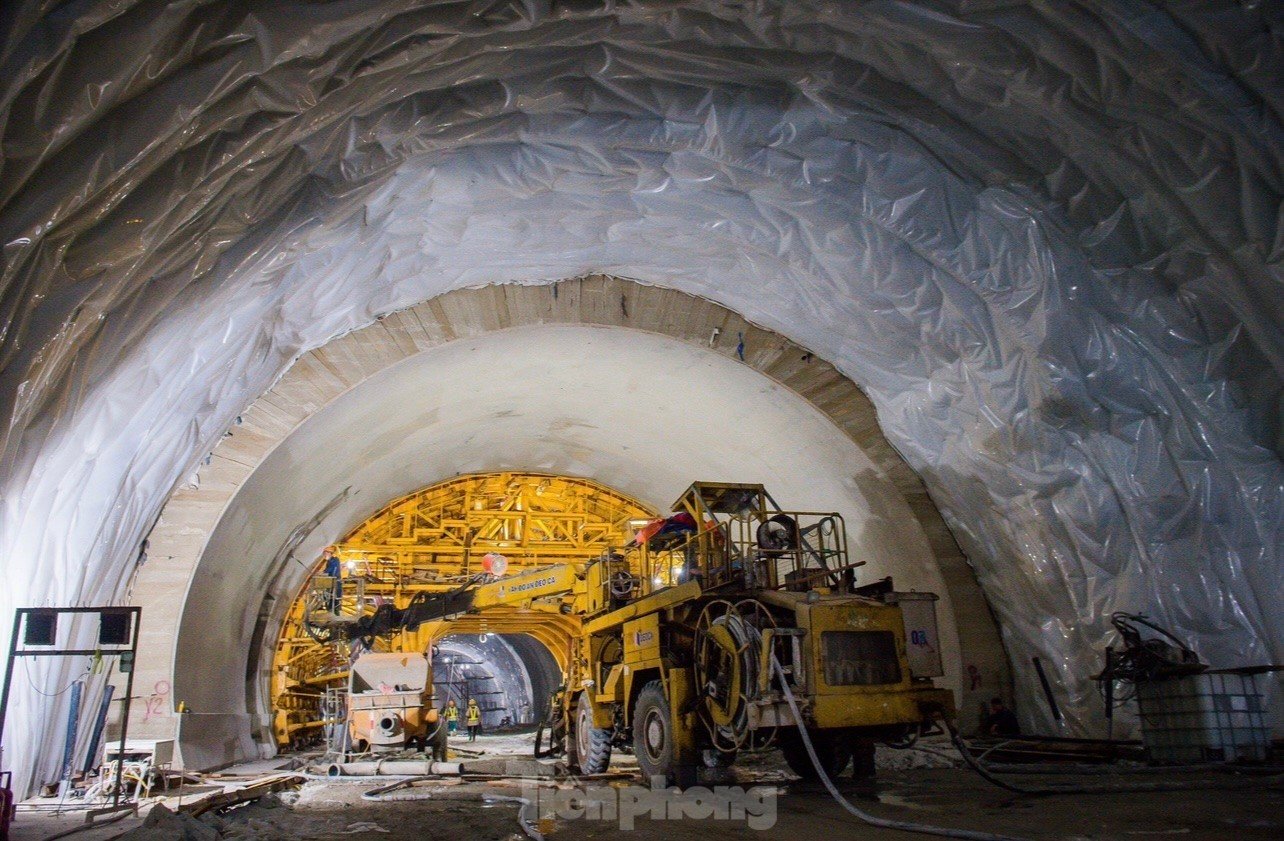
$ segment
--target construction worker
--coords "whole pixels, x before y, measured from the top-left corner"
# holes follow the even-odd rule
[[[322,555],[323,574],[333,579],[333,589],[327,601],[330,610],[335,611],[342,601],[342,565],[335,546],[331,545],[324,548]]]
[[[469,734],[468,741],[471,742],[475,741],[481,725],[481,711],[477,703],[476,699],[470,698],[466,712],[466,722]]]
[[[452,698],[448,703],[443,712],[447,724],[448,734],[453,736],[457,733],[459,718],[459,710],[455,702]]]

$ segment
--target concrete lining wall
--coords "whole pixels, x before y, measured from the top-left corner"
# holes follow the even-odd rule
[[[398,362],[448,342],[525,324],[583,323],[623,327],[674,336],[687,346],[758,371],[808,402],[862,450],[867,469],[854,472],[856,491],[881,523],[918,522],[914,531],[952,609],[958,634],[960,674],[955,676],[967,714],[980,698],[1005,689],[1008,669],[995,627],[970,571],[921,485],[879,433],[872,407],[851,382],[802,348],[747,323],[722,307],[684,294],[597,275],[544,287],[504,286],[454,292],[391,316],[304,356],[269,392],[249,407],[194,482],[171,497],[153,533],[147,563],[135,578],[134,599],[145,604],[146,653],[140,663],[139,686],[172,689],[167,699],[160,691],[132,726],[139,735],[174,735],[173,703],[182,698],[197,708],[183,723],[184,737],[216,748],[193,764],[218,764],[254,750],[243,734],[264,729],[247,710],[202,708],[202,700],[178,695],[192,685],[190,669],[172,669],[181,598],[215,529],[256,470],[308,419]],[[287,530],[304,525],[304,537],[282,542],[257,562],[263,569],[235,610],[223,610],[243,628],[242,649],[260,626],[261,645],[270,650],[274,619],[284,607],[303,566],[291,561],[291,553],[309,559],[307,543],[330,539],[335,509],[374,510],[388,498],[349,501],[347,488],[331,487],[314,496],[306,516]],[[240,664],[251,686],[264,678],[261,659],[243,650]],[[217,579],[226,572],[212,567],[202,574]],[[305,539],[326,521],[325,536]],[[610,475],[595,475],[598,480],[621,487]],[[199,652],[206,636],[194,628]],[[661,506],[671,501],[666,497],[647,500]],[[771,400],[792,398],[783,390]],[[284,579],[272,566],[290,570]],[[743,336],[743,365],[737,349]]]

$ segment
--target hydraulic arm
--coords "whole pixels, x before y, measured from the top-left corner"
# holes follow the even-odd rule
[[[504,605],[516,605],[538,600],[569,596],[584,591],[585,572],[588,565],[568,563],[531,570],[509,577],[494,579],[488,575],[480,576],[453,590],[436,593],[418,592],[405,608],[399,609],[390,604],[382,604],[371,614],[340,623],[339,630],[344,638],[369,640],[395,631],[416,629],[426,622],[452,619],[467,613]]]

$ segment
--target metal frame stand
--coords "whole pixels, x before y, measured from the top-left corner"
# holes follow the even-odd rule
[[[0,743],[2,745],[15,661],[20,657],[105,656],[130,654],[130,663],[123,702],[120,743],[112,805],[113,811],[118,809],[123,784],[124,760],[141,619],[141,606],[102,606],[98,607],[35,608],[19,608],[15,613],[2,691],[0,691]],[[20,634],[28,617],[35,615],[88,614],[129,613],[130,639],[128,646],[109,644],[90,649],[59,648],[54,645],[20,643]]]

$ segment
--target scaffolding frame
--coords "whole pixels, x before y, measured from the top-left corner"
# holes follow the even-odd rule
[[[0,695],[0,744],[3,743],[13,673],[16,660],[21,657],[115,656],[129,655],[120,739],[120,757],[117,762],[112,810],[120,809],[120,793],[123,787],[124,761],[134,674],[136,663],[142,607],[136,606],[98,606],[94,607],[64,607],[18,608],[15,612],[3,685]],[[57,647],[55,642],[44,643],[20,641],[20,632],[25,630],[31,617],[53,617],[52,634],[56,636],[57,617],[64,614],[83,615],[97,613],[100,617],[98,646],[90,649],[66,648]],[[104,643],[102,617],[108,614],[128,616],[129,643]]]

